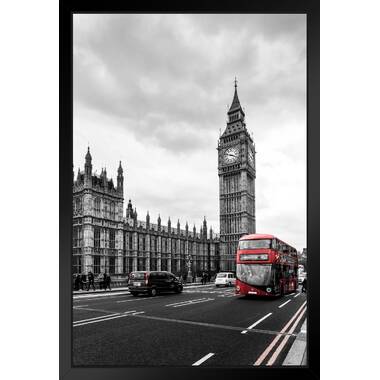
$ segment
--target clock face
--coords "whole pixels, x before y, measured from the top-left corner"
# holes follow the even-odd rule
[[[226,149],[224,153],[223,158],[224,163],[233,163],[239,160],[239,149],[236,147],[232,147],[227,149]]]

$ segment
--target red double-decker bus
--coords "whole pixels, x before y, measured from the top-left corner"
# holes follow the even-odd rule
[[[298,262],[296,249],[272,235],[262,234],[252,234],[241,237],[239,241],[236,257],[236,281],[235,290],[236,294],[245,295],[274,296],[279,296],[293,292],[297,289],[298,283]]]

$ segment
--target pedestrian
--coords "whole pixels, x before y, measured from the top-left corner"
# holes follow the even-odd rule
[[[106,289],[107,291],[107,286],[111,292],[111,279],[110,275],[106,275],[105,291]]]
[[[80,286],[81,284],[81,290],[84,290],[84,287],[86,283],[86,275],[83,273],[81,276],[81,281]]]
[[[75,280],[75,288],[73,288],[77,291],[79,290],[81,282],[81,278],[80,274],[77,274]]]
[[[192,281],[194,284],[196,281],[196,274],[193,274]]]
[[[307,281],[306,277],[305,277],[302,283],[302,290],[301,290],[303,294],[305,292],[306,294],[307,288]]]
[[[102,274],[100,273],[97,278],[99,285],[99,289],[102,290],[104,286],[104,279]]]
[[[103,277],[103,284],[104,290],[106,290],[107,280],[107,276],[106,272],[104,272]]]
[[[94,274],[90,271],[88,274],[88,280],[87,287],[87,291],[89,291],[91,285],[93,289],[95,292],[94,276]]]
[[[201,278],[201,282],[203,286],[204,285],[206,281],[205,274],[205,272],[202,272]]]

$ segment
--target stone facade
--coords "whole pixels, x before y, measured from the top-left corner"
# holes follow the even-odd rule
[[[239,238],[244,235],[256,232],[255,203],[255,180],[256,176],[255,157],[255,146],[253,140],[247,130],[245,120],[245,113],[241,106],[238,98],[236,81],[233,101],[227,115],[228,117],[226,128],[218,142],[218,164],[219,186],[220,216],[220,256],[221,270],[230,270],[235,271],[235,255]]]
[[[89,148],[86,155],[84,171],[79,170],[75,181],[73,172],[73,273],[86,273],[91,270],[95,274],[107,272],[115,276],[122,276],[132,271],[141,270],[166,270],[182,276],[199,274],[203,271],[214,273],[220,270],[235,271],[235,257],[238,239],[243,235],[256,232],[255,203],[255,181],[256,175],[254,142],[246,128],[245,114],[238,100],[236,81],[233,101],[229,110],[226,128],[218,142],[218,161],[220,216],[220,236],[208,230],[205,218],[198,234],[194,226],[191,231],[186,221],[185,229],[181,229],[179,219],[176,226],[172,227],[169,219],[166,226],[162,225],[160,215],[155,223],[151,223],[149,212],[144,221],[138,219],[136,210],[129,199],[124,217],[124,178],[121,161],[117,173],[117,183],[115,187],[112,179],[108,179],[106,169],[102,169],[100,176],[92,173],[92,159]]]
[[[73,274],[92,272],[96,274],[107,272],[116,277],[122,277],[131,271],[142,270],[166,270],[184,277],[195,274],[200,275],[203,270],[212,273],[219,271],[219,237],[211,230],[207,231],[207,222],[205,218],[199,233],[194,226],[190,231],[188,224],[182,230],[178,219],[177,225],[172,227],[170,217],[166,226],[162,225],[160,215],[155,223],[151,223],[149,212],[144,221],[138,220],[136,208],[134,210],[130,199],[123,217],[123,206],[124,178],[121,163],[119,164],[116,188],[112,179],[107,178],[106,169],[102,169],[101,175],[92,174],[92,159],[89,148],[85,158],[85,166],[84,171],[78,170],[77,178],[73,182]]]

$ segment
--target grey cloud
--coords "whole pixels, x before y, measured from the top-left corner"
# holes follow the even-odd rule
[[[74,15],[74,106],[78,121],[86,121],[86,132],[104,127],[126,140],[111,142],[121,155],[124,151],[132,153],[137,149],[130,141],[136,141],[147,149],[144,165],[149,165],[149,155],[158,150],[172,161],[182,160],[187,157],[194,158],[194,165],[202,166],[207,161],[207,170],[197,172],[198,177],[194,186],[171,185],[176,187],[174,195],[167,189],[146,190],[150,185],[148,179],[139,178],[140,183],[129,187],[127,176],[127,196],[135,200],[140,217],[144,218],[147,210],[170,213],[173,222],[179,217],[183,226],[187,218],[189,223],[195,222],[198,230],[204,212],[210,219],[217,220],[217,158],[216,147],[220,129],[224,130],[227,107],[232,101],[234,75],[238,77],[239,98],[246,111],[248,129],[253,132],[258,152],[257,208],[259,225],[292,233],[302,245],[302,217],[293,219],[277,218],[284,210],[274,208],[269,195],[279,162],[261,163],[262,150],[270,145],[270,139],[282,139],[283,145],[276,150],[296,164],[304,161],[302,140],[298,137],[306,126],[305,114],[306,102],[306,24],[304,15]],[[75,126],[77,144],[87,141],[78,122]],[[163,175],[175,169],[169,164],[156,167]],[[299,164],[289,168],[289,176],[299,176]],[[90,137],[99,152],[102,142]],[[74,146],[81,158],[84,146]],[[289,195],[289,202],[298,196],[296,192]],[[130,157],[119,157],[130,164]],[[298,216],[303,210],[293,210]]]
[[[217,60],[210,58],[207,49],[197,49],[197,45],[183,42],[170,21],[173,16],[107,15],[96,23],[90,33],[80,28],[82,15],[76,20],[77,30],[75,34],[77,47],[74,54],[75,84],[74,94],[77,102],[117,117],[134,120],[134,124],[153,113],[168,123],[175,124],[185,121],[189,123],[197,123],[197,130],[213,130],[216,136],[221,125],[216,125],[216,120],[220,119],[220,105],[225,105],[231,101],[233,93],[232,80],[235,74],[242,78],[242,88],[249,88],[241,102],[256,113],[265,103],[271,105],[278,98],[287,99],[281,107],[302,107],[304,92],[294,83],[295,77],[287,70],[278,69],[265,81],[255,69],[256,63],[259,59],[259,46],[254,42],[257,35],[265,35],[267,39],[285,39],[284,44],[289,43],[289,34],[297,34],[303,28],[299,16],[285,17],[281,15],[274,17],[253,15],[249,16],[235,15],[188,16],[196,35],[202,36],[207,42],[207,32],[211,37],[216,35],[231,36],[238,34],[246,37],[236,41],[230,46],[223,46],[223,52]],[[178,137],[173,136],[171,145],[167,135],[163,133],[161,144],[170,149],[177,150]],[[133,130],[140,138],[147,138],[144,124]],[[83,56],[90,53],[97,63],[92,66],[87,63]],[[219,83],[230,83],[230,93],[222,92]],[[140,81],[145,77],[148,89],[141,88]],[[157,91],[149,92],[150,81]],[[254,75],[253,81],[243,79]],[[145,27],[152,19],[153,21],[146,31]],[[294,66],[294,72],[298,72],[299,67]],[[103,72],[103,77],[99,78],[99,72]],[[154,130],[155,126],[151,124],[150,129]]]

